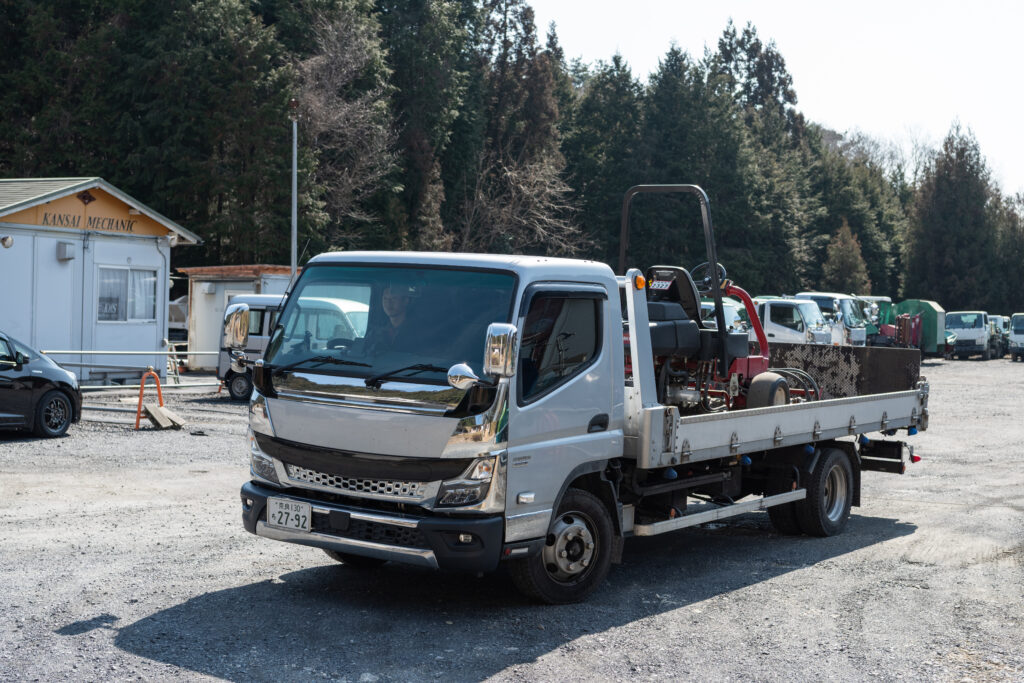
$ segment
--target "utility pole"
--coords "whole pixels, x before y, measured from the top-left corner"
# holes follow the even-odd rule
[[[289,103],[290,117],[292,124],[293,141],[292,150],[292,183],[291,192],[292,196],[291,211],[291,277],[293,282],[297,271],[297,135],[298,101],[293,97]]]

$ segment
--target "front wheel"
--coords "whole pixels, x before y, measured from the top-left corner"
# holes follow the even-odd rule
[[[34,428],[34,432],[37,436],[46,437],[59,437],[64,435],[71,423],[73,416],[71,402],[65,394],[58,390],[51,390],[45,394],[36,406]]]
[[[577,602],[585,598],[604,581],[610,568],[614,533],[608,509],[595,495],[583,490],[570,488],[566,493],[552,522],[541,551],[531,557],[510,562],[510,575],[517,588],[525,594],[550,604],[563,604]]]
[[[807,494],[805,499],[797,502],[796,507],[798,521],[803,532],[809,535],[825,537],[839,534],[845,526],[849,518],[853,495],[853,476],[851,464],[845,452],[838,448],[824,448],[820,454],[814,469],[809,476],[806,488]]]
[[[982,354],[982,361],[986,361],[990,360],[992,356],[992,352],[990,347],[986,346]]]
[[[227,388],[232,399],[241,401],[249,399],[252,395],[253,385],[251,377],[248,372],[232,374],[227,381]]]

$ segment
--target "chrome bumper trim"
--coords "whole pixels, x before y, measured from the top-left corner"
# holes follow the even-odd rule
[[[325,514],[329,514],[331,510],[343,511],[349,514],[352,519],[408,528],[417,528],[418,524],[417,520],[394,517],[386,515],[376,514],[357,511],[341,506],[327,506],[323,504],[312,504],[312,510],[314,513]]]
[[[437,569],[438,564],[433,550],[414,549],[328,535],[315,532],[297,532],[271,527],[263,521],[258,521],[256,528],[256,535],[276,540],[327,549],[341,552],[345,552],[387,560],[393,560],[430,568]]]

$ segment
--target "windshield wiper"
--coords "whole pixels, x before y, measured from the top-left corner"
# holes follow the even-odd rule
[[[399,368],[365,378],[364,382],[367,387],[378,389],[383,381],[401,373],[408,371],[413,371],[408,374],[416,374],[429,371],[438,372],[447,372],[446,368],[439,367],[433,364],[415,364]]]
[[[328,363],[330,364],[352,366],[370,367],[370,364],[354,361],[341,359],[326,355],[321,355],[303,359],[278,367],[273,368],[272,376],[276,376],[282,373],[307,364],[311,364],[315,365]]]

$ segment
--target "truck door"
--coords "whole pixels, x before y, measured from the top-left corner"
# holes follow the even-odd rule
[[[804,326],[803,319],[795,305],[787,304],[773,304],[769,304],[768,315],[772,332],[770,336],[774,336],[776,341],[791,343],[800,343],[805,341]]]
[[[518,365],[511,392],[509,418],[506,540],[521,540],[545,535],[558,496],[569,479],[589,471],[603,471],[606,459],[622,456],[623,375],[621,345],[616,348],[609,334],[610,326],[621,329],[619,314],[602,286],[535,285],[527,290],[519,317],[520,345]]]

